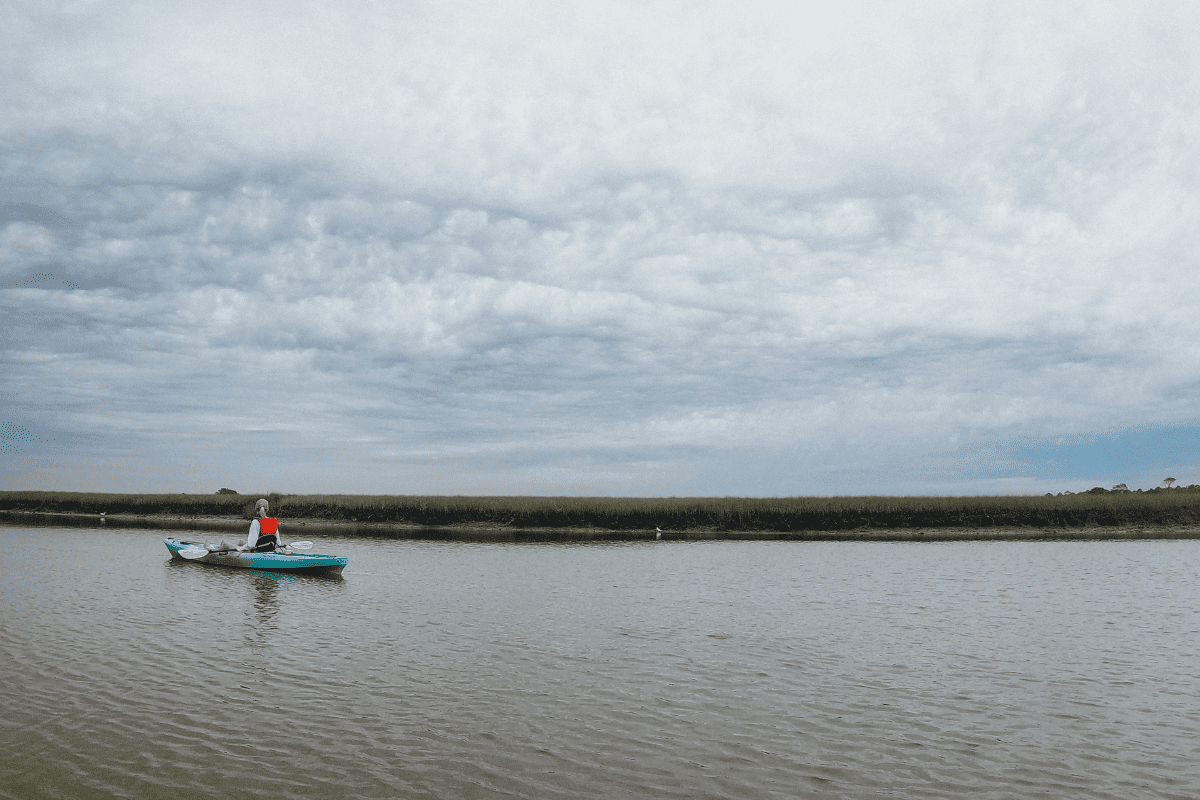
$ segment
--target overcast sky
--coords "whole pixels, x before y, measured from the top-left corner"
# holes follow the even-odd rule
[[[9,0],[0,30],[0,488],[108,491],[601,495],[1009,494],[1200,481],[1200,53],[1200,5],[1189,2],[534,2],[333,0],[193,3]]]

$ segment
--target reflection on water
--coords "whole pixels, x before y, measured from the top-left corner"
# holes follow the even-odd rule
[[[279,581],[285,579],[281,576],[273,575],[255,575],[252,586],[254,594],[252,626],[254,630],[260,634],[273,630],[276,626],[274,621],[279,610],[278,599]]]
[[[337,587],[343,580],[342,575],[302,575],[281,571],[245,570],[244,575],[252,594],[252,602],[245,607],[249,642],[260,644],[265,641],[268,634],[277,629],[277,619],[280,609],[282,591],[285,601],[287,592],[296,590],[303,585],[309,588],[315,585],[323,585],[329,588]]]
[[[351,556],[338,579],[238,570],[169,561],[159,534],[126,531],[0,529],[0,753],[0,797],[188,797],[853,798],[1194,797],[1200,795],[1200,695],[1192,679],[1200,665],[1200,542],[870,544],[739,542],[503,545],[373,540],[318,542],[317,550]]]

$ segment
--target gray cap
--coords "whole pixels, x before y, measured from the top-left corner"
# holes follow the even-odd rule
[[[256,502],[255,507],[256,511],[260,508],[265,509],[263,510],[269,509],[269,502],[265,499],[260,499]]]

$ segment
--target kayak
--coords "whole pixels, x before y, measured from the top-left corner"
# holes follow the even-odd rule
[[[184,541],[168,537],[164,542],[174,559],[185,560],[230,567],[266,570],[278,570],[308,574],[339,574],[348,562],[348,558],[317,554],[297,553],[288,555],[270,552],[239,552],[235,551],[211,552],[201,557],[184,559],[178,552],[185,548],[205,548],[213,551],[215,546],[201,543]]]

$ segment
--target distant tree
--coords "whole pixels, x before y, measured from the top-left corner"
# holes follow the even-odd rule
[[[1164,478],[1163,483],[1167,488],[1171,488],[1172,484],[1177,480],[1173,477],[1169,477],[1165,479]]]
[[[1128,492],[1130,491],[1125,483],[1119,483],[1112,488],[1112,491],[1117,492]]]
[[[236,495],[239,493],[234,490],[226,488],[220,488],[215,494],[222,495]]]

